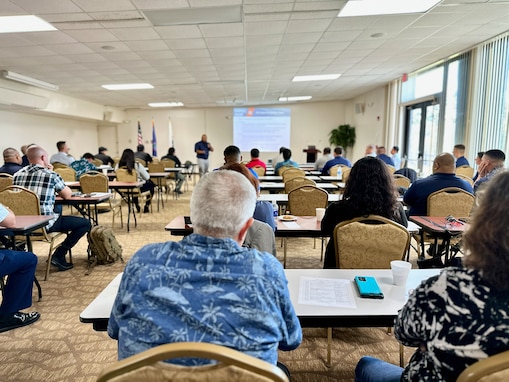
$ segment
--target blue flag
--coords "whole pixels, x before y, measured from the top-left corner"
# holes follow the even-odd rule
[[[152,156],[157,157],[157,142],[155,128],[154,120],[152,120]]]

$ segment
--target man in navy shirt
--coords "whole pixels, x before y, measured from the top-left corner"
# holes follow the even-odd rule
[[[12,148],[8,148],[3,151],[4,162],[4,166],[0,167],[0,173],[5,173],[13,175],[22,168],[22,159],[19,153],[16,149]]]
[[[474,193],[472,187],[468,182],[459,178],[455,175],[455,164],[454,157],[449,153],[441,153],[434,159],[433,166],[433,174],[423,179],[416,180],[405,193],[403,199],[404,203],[410,206],[409,216],[423,216],[427,215],[427,199],[429,195],[436,191],[449,187],[455,187],[460,188],[470,193]]]
[[[465,145],[461,144],[456,144],[458,145],[455,145],[453,150],[453,154],[456,159],[456,167],[465,166],[469,166],[469,164],[468,160],[464,157],[465,149]]]
[[[391,157],[390,157],[386,154],[386,150],[384,146],[379,146],[377,149],[377,158],[381,160],[388,165],[395,167],[395,165]]]
[[[341,146],[337,146],[334,150],[334,159],[327,161],[322,170],[322,175],[327,175],[331,174],[329,172],[330,168],[336,165],[345,165],[349,167],[352,167],[351,162],[347,159],[343,157],[342,158],[343,149]]]
[[[207,135],[203,133],[201,140],[195,144],[195,151],[197,155],[197,160],[199,169],[199,173],[200,177],[207,173],[209,166],[209,162],[208,158],[209,156],[209,152],[213,152],[214,150],[210,143],[207,142]]]

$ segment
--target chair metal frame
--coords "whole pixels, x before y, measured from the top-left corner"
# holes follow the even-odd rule
[[[457,378],[456,382],[472,382],[493,380],[494,376],[492,375],[504,371],[503,375],[497,376],[496,381],[508,380],[509,376],[509,350],[508,350],[478,361],[466,368]],[[487,377],[487,379],[483,378]]]
[[[139,188],[135,188],[137,189],[129,190],[119,189],[118,192],[123,193],[131,193],[132,198],[138,197],[138,202],[140,206],[147,202],[151,200],[152,196],[151,197],[150,191],[146,191],[142,192]],[[116,177],[118,181],[125,182],[138,182],[138,175],[135,169],[132,170],[132,174],[129,174],[126,168],[120,168],[116,170]],[[150,205],[150,209],[152,209],[152,202]]]

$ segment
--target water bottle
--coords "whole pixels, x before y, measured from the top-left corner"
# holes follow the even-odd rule
[[[337,177],[338,179],[342,179],[342,167],[340,166],[339,165],[337,173]]]
[[[273,211],[273,215],[275,219],[278,217],[279,206],[278,205],[276,201],[273,201],[272,203]]]

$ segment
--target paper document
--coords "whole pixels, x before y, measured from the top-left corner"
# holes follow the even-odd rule
[[[314,305],[335,307],[342,308],[356,308],[356,305],[350,280],[342,279],[312,278],[314,277],[300,277],[298,303],[306,305]]]

